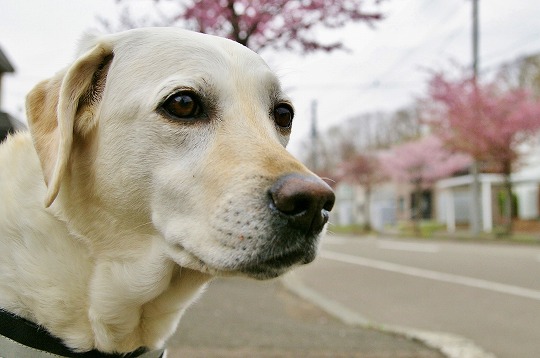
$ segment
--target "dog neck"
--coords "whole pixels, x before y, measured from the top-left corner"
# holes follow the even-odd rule
[[[90,205],[90,198],[86,203],[87,210],[83,213],[72,207],[77,200],[70,195],[70,190],[61,191],[59,197],[48,210],[52,211],[57,219],[63,222],[74,239],[79,241],[88,254],[92,267],[88,283],[87,311],[91,330],[95,347],[107,351],[130,351],[140,346],[157,347],[163,346],[164,342],[175,330],[184,311],[201,293],[212,276],[207,273],[203,273],[204,267],[182,267],[167,256],[168,246],[148,221],[140,220],[134,222],[134,215],[128,218],[126,213],[117,212],[100,200]]]
[[[157,257],[151,258],[156,253],[149,252],[147,257],[141,258],[142,262],[100,262],[96,264],[94,277],[90,285],[91,289],[89,311],[89,316],[97,347],[107,351],[129,351],[141,346],[154,347],[162,347],[167,339],[174,333],[185,310],[199,295],[203,291],[211,277],[203,273],[179,267],[171,261],[161,258],[164,262],[160,263]],[[114,290],[98,290],[97,287],[115,287]],[[117,270],[130,274],[119,277]],[[153,277],[152,283],[148,280]]]

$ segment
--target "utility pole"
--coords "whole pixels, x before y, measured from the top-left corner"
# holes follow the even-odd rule
[[[478,6],[479,8],[478,0],[472,0],[473,5],[472,12],[472,43],[473,63],[472,65],[473,69],[473,73],[474,79],[476,82],[478,75],[479,57],[478,53],[479,47],[479,27]]]
[[[319,150],[319,144],[317,124],[317,100],[312,100],[311,105],[311,165],[313,166],[311,169],[316,172],[319,168],[319,160],[318,156],[320,151]]]
[[[482,219],[481,211],[482,209],[480,199],[479,161],[474,159],[471,169],[472,180],[471,191],[472,200],[471,211],[471,224],[470,228],[473,235],[479,235],[481,230],[481,217]],[[472,59],[473,83],[476,92],[477,87],[479,60],[478,48],[479,50],[479,24],[478,9],[479,7],[478,0],[472,0]]]

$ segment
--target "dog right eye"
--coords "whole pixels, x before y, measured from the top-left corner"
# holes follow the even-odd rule
[[[197,95],[193,93],[184,91],[173,94],[165,100],[161,107],[165,113],[174,119],[178,119],[186,121],[192,120],[196,120],[202,113],[202,106],[200,100]]]

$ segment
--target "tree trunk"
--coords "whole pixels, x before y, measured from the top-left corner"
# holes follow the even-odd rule
[[[504,178],[504,193],[505,198],[503,211],[504,209],[503,235],[507,236],[511,236],[513,232],[513,217],[514,215],[513,210],[513,206],[512,183],[510,177],[510,171],[505,169]]]
[[[413,196],[412,215],[413,231],[415,235],[419,237],[422,236],[420,228],[421,212],[421,204],[422,188],[420,182],[416,182],[415,185]]]
[[[370,207],[371,193],[371,186],[367,184],[365,191],[365,198],[364,213],[365,221],[364,230],[365,232],[369,232],[372,230],[371,223]]]

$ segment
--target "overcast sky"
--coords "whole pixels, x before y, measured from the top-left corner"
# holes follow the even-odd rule
[[[297,116],[295,121],[291,146],[294,153],[298,151],[298,143],[309,134],[311,100],[318,100],[319,128],[324,129],[341,122],[357,114],[370,111],[391,111],[410,104],[424,92],[428,69],[440,69],[448,66],[452,60],[467,66],[471,61],[471,0],[387,0],[382,8],[387,17],[373,28],[363,25],[356,25],[328,34],[334,39],[343,39],[350,52],[335,52],[331,54],[318,54],[305,57],[268,51],[261,54],[276,71],[295,102]],[[97,27],[96,15],[113,18],[118,10],[115,0],[2,0],[0,15],[0,46],[16,69],[16,74],[5,76],[2,104],[4,110],[24,120],[24,97],[35,83],[49,77],[72,61],[78,39],[83,31]],[[540,53],[540,0],[480,0],[480,66],[483,73],[488,73],[498,65],[524,55]]]

